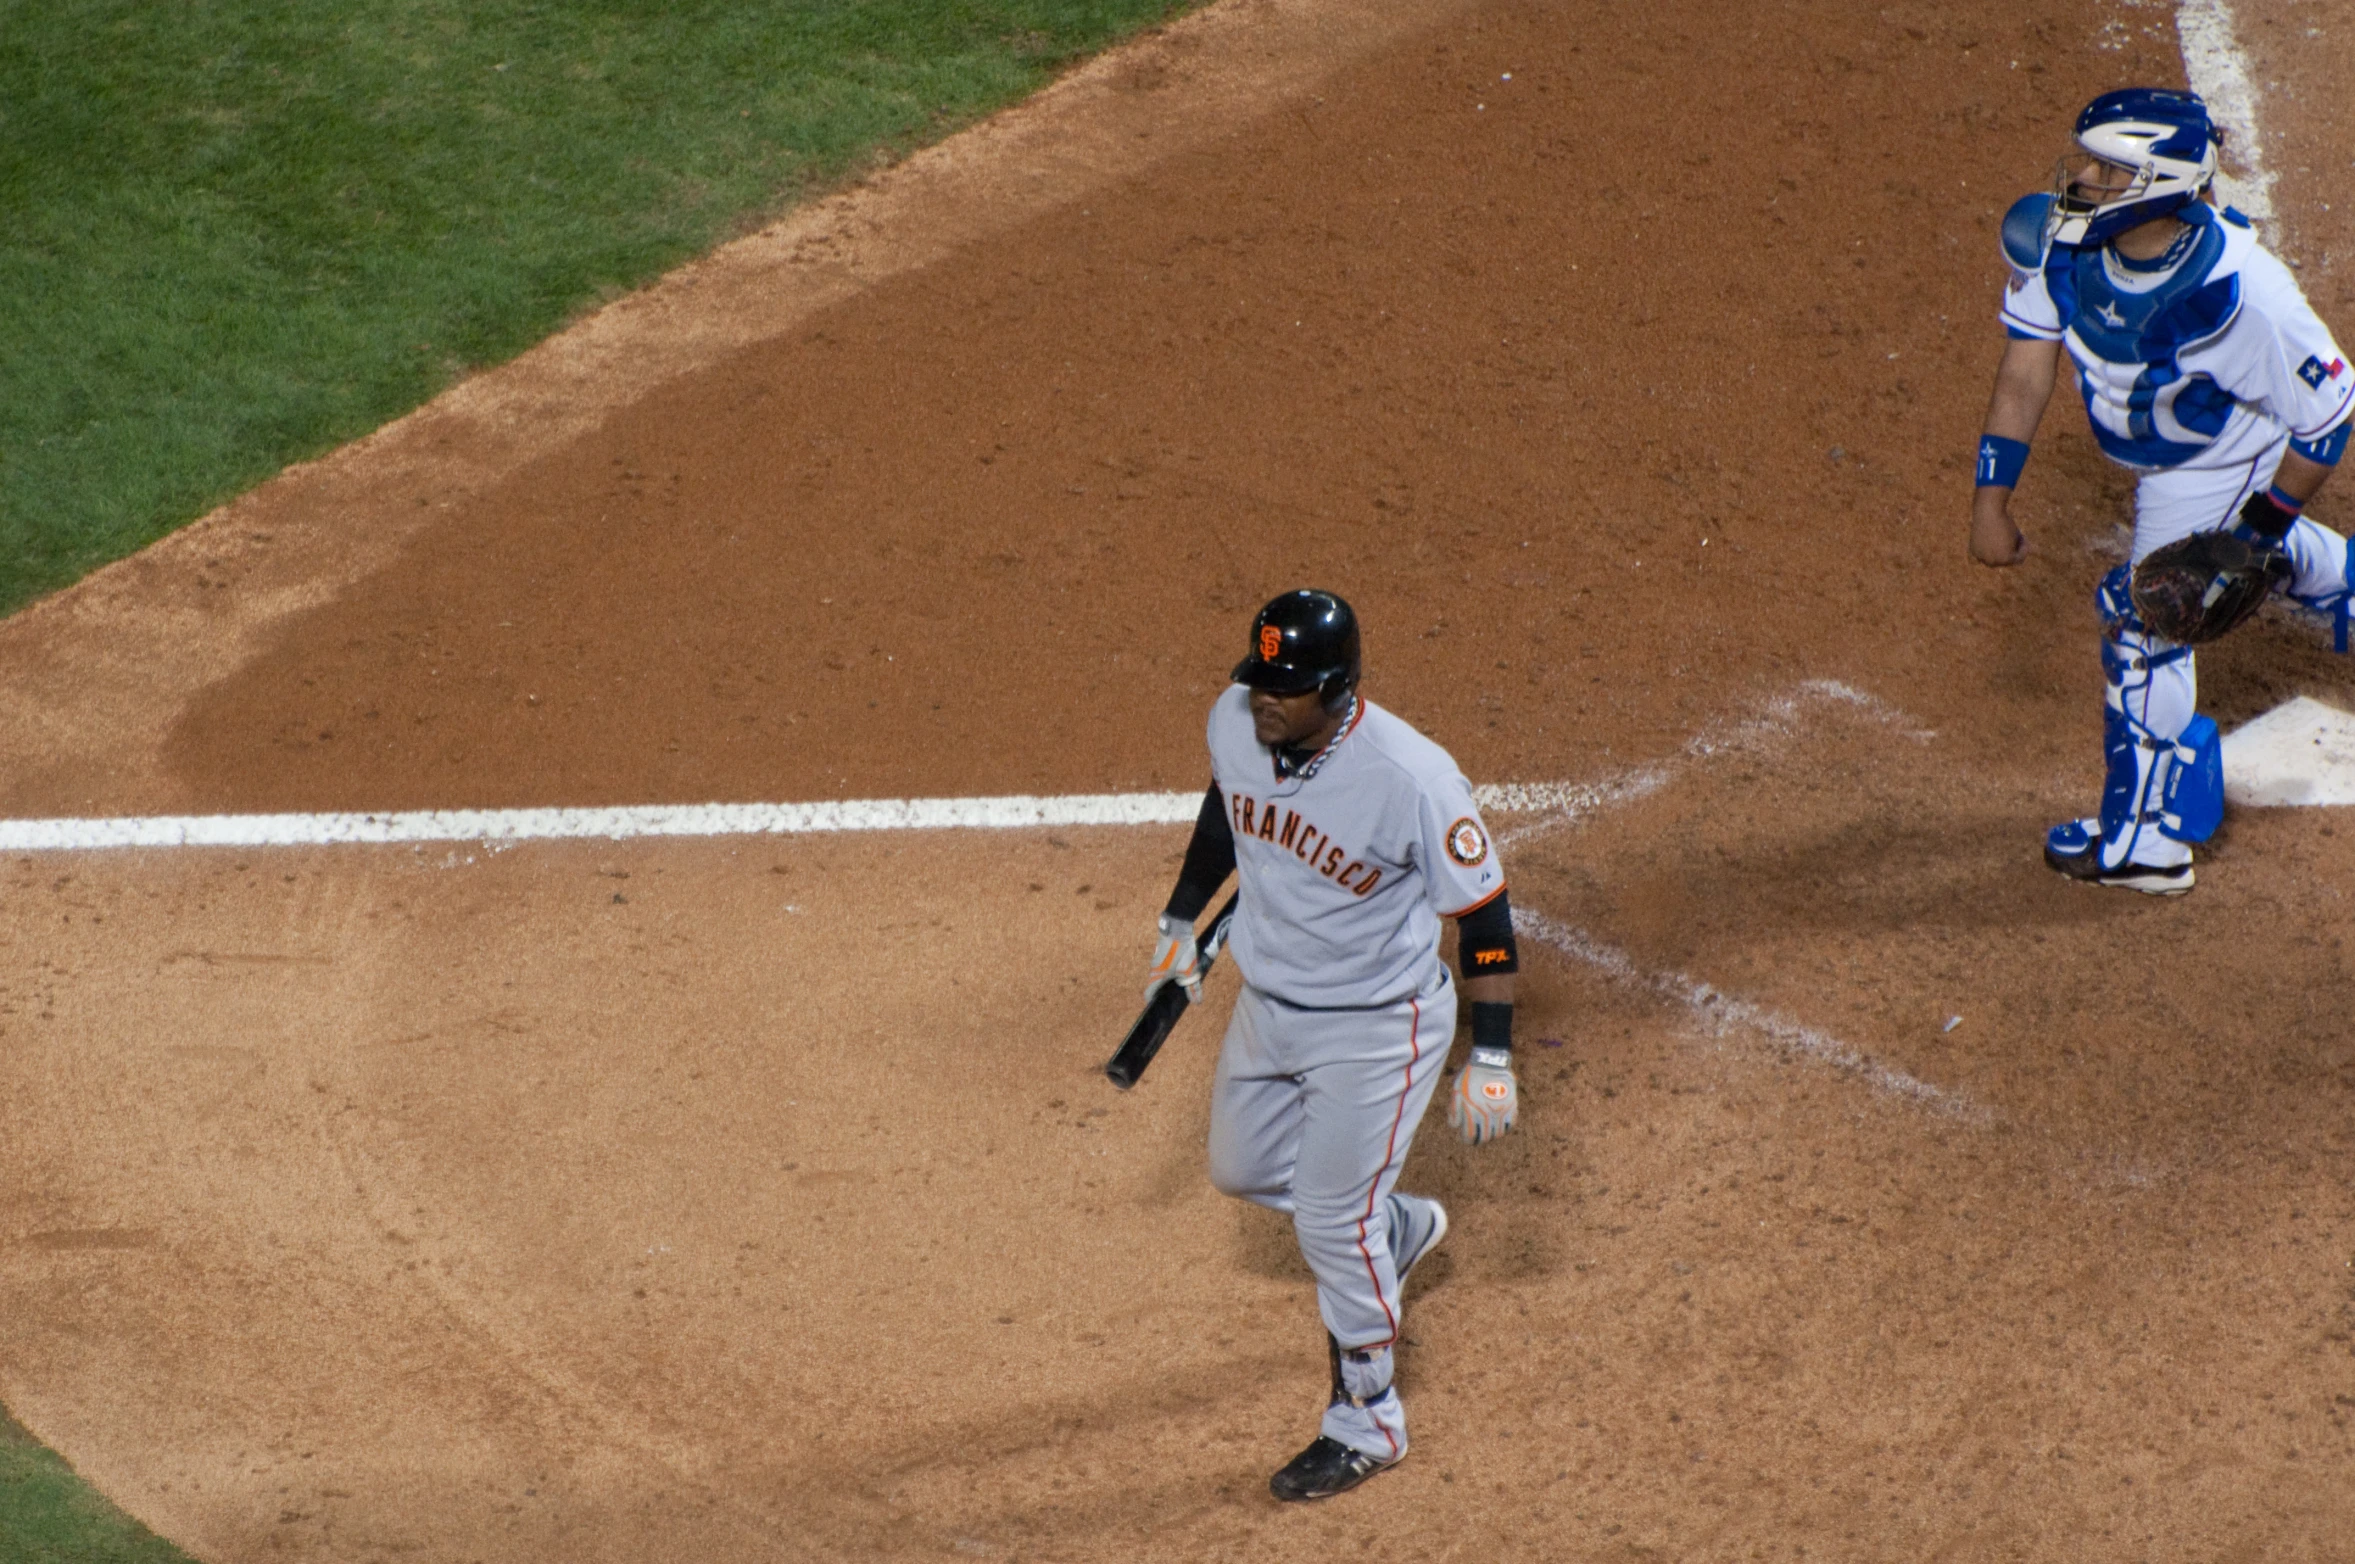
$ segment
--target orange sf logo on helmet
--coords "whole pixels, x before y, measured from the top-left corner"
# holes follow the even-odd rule
[[[1283,637],[1280,628],[1271,625],[1260,628],[1258,645],[1260,657],[1264,661],[1273,661],[1281,650]]]

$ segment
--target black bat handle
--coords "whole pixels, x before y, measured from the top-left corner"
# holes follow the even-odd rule
[[[1106,1076],[1123,1091],[1135,1085],[1190,1004],[1182,986],[1173,980],[1156,991],[1105,1068]],[[1230,897],[1213,918],[1206,934],[1198,943],[1198,970],[1205,979],[1223,948],[1239,903],[1239,893]]]

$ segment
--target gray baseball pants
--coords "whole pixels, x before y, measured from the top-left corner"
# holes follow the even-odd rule
[[[1386,1203],[1441,1074],[1455,1028],[1457,992],[1443,965],[1421,994],[1392,1006],[1345,1010],[1300,1008],[1244,984],[1223,1041],[1213,1089],[1209,1145],[1210,1178],[1220,1191],[1292,1215],[1300,1250],[1316,1277],[1322,1321],[1344,1349],[1386,1347],[1400,1334],[1400,1292],[1389,1241]]]

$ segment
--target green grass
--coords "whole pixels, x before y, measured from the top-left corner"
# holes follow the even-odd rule
[[[375,0],[0,0],[0,613],[156,538],[296,460],[319,454],[423,402],[467,370],[509,358],[588,305],[638,284],[846,173],[929,140],[1035,89],[1074,56],[1189,6],[1185,0]]]
[[[20,1426],[0,1411],[0,1564],[187,1564],[186,1556],[115,1508],[82,1482],[63,1461],[34,1441]]]

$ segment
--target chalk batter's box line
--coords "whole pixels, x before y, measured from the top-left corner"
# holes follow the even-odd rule
[[[1192,823],[1201,808],[1200,792],[859,800],[787,804],[709,804],[581,808],[43,819],[0,821],[0,852],[41,852],[170,847],[246,848],[445,843],[496,844],[541,840],[796,835],[870,831],[1164,825]],[[1570,806],[1592,791],[1576,784],[1540,783],[1475,788],[1475,798],[1484,811],[1517,812]]]

